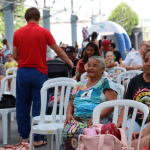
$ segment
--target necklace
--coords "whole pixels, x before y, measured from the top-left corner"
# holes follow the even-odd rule
[[[97,80],[91,85],[87,87],[91,87],[95,85],[96,83],[97,85],[97,83],[100,79]],[[88,82],[87,85],[89,83],[89,79],[88,78]]]

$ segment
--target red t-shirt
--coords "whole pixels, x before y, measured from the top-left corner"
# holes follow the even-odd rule
[[[109,51],[108,47],[111,42],[108,40],[104,40],[105,41],[102,41],[101,45],[104,47],[103,51]]]
[[[35,23],[28,23],[27,25],[15,31],[13,39],[13,46],[16,47],[17,47],[19,62],[18,63],[18,68],[27,67],[34,67],[38,70],[44,74],[47,74],[48,68],[47,69],[46,59],[47,45],[51,46],[52,45],[56,43],[55,40],[49,30],[45,29],[46,28],[41,27]]]

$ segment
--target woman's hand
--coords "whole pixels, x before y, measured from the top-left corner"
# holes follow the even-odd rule
[[[66,118],[64,125],[64,128],[68,122],[70,125],[70,120],[74,120],[73,116],[71,115],[67,115]]]
[[[138,139],[139,137],[140,131],[136,131],[138,132],[134,132],[132,135],[132,140]],[[144,129],[141,135],[141,139],[142,138],[148,134],[149,133],[145,130]]]
[[[83,68],[79,68],[79,75],[81,76],[85,71]]]
[[[93,116],[88,122],[89,128],[92,124],[93,126]]]

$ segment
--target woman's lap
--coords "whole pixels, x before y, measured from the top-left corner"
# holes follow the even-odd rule
[[[79,134],[84,134],[84,129],[89,127],[88,124],[89,119],[80,118],[78,117],[74,117],[75,120],[73,120],[72,119],[71,124],[67,124],[64,129],[62,133],[61,142],[61,150],[75,150],[77,148],[78,144],[78,138]],[[100,123],[103,124],[105,124],[112,121],[112,113],[110,116],[102,118]]]
[[[140,131],[141,128],[137,122],[135,121],[133,129],[133,132]],[[129,128],[126,132],[127,137],[128,139],[129,133],[129,132],[131,122],[131,118],[130,117],[127,121],[126,126],[127,127]],[[148,123],[144,125],[143,129],[145,129],[149,123]]]

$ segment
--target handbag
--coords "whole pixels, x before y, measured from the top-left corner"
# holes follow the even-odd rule
[[[80,134],[78,140],[78,146],[77,150],[93,150],[91,149],[96,150],[134,150],[134,148],[133,147],[129,148],[127,141],[127,139],[126,134],[124,130],[120,128],[117,129],[120,131],[121,136],[121,140],[120,140],[116,137],[114,135],[108,134],[102,134],[91,136],[84,135]],[[94,125],[89,128],[100,128],[104,125],[100,124],[96,124],[98,125]]]
[[[10,108],[14,108],[16,105],[16,99],[13,95],[7,94],[3,94],[0,102],[0,109]]]

